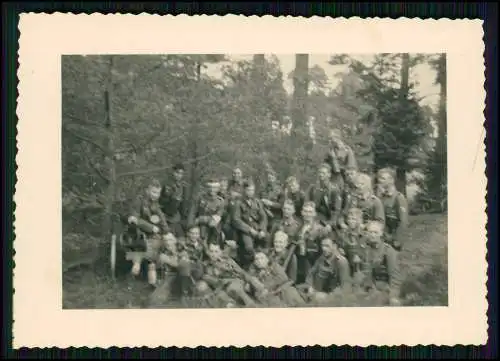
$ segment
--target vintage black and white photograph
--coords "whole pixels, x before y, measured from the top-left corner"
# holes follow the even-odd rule
[[[482,344],[487,338],[487,237],[484,112],[486,95],[482,22],[467,20],[293,18],[289,17],[114,15],[91,14],[29,14],[20,16],[18,108],[14,240],[14,347],[214,347],[346,345],[371,346]]]
[[[171,308],[448,306],[447,201],[447,62],[445,53],[279,54],[245,54],[62,55],[62,237],[63,307],[67,309]]]

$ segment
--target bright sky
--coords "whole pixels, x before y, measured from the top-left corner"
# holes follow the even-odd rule
[[[418,93],[422,96],[427,96],[422,100],[422,104],[426,104],[435,109],[437,108],[439,92],[439,86],[434,85],[436,73],[426,64],[415,67],[411,74],[412,80],[416,80],[419,84],[417,88]],[[329,87],[334,88],[338,82],[334,75],[346,68],[343,66],[333,66],[327,63],[331,56],[327,54],[310,54],[309,59],[309,67],[316,65],[321,66],[325,71],[330,81]],[[289,93],[293,93],[293,81],[288,79],[288,75],[295,67],[295,54],[275,54],[280,62],[284,76],[284,87]],[[220,65],[214,65],[207,69],[207,74],[216,77],[220,77]],[[233,60],[242,60],[251,59],[253,55],[243,55],[231,54],[229,57]],[[372,55],[360,55],[355,56],[360,60],[365,59],[369,61]]]

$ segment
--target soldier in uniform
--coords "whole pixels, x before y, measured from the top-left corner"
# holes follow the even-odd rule
[[[383,223],[376,221],[370,221],[367,225],[366,229],[368,234],[367,245],[363,259],[362,271],[364,276],[363,287],[367,290],[375,288],[382,290],[388,291],[390,304],[396,306],[400,305],[399,296],[402,279],[399,267],[398,253],[393,247],[388,244],[383,242]]]
[[[233,171],[232,175],[232,179],[229,181],[228,188],[228,192],[231,198],[235,199],[240,198],[243,194],[243,175],[241,169],[237,166]]]
[[[342,209],[342,189],[330,181],[331,175],[330,167],[326,164],[324,164],[319,167],[319,171],[318,175],[319,179],[318,183],[311,186],[306,195],[306,200],[314,202],[318,219],[331,232],[337,227],[338,221]]]
[[[203,263],[206,246],[206,241],[203,240],[200,235],[200,230],[198,226],[193,226],[188,230],[187,237],[180,242],[180,246],[179,263],[177,269],[181,291],[181,295],[185,296],[191,293],[193,289],[194,282],[199,281],[203,275]]]
[[[300,185],[296,177],[292,176],[286,180],[285,188],[281,196],[281,203],[283,203],[287,200],[291,200],[294,204],[295,208],[296,216],[300,218],[302,208],[305,201],[305,193],[300,189]]]
[[[204,281],[216,292],[222,291],[226,293],[232,298],[243,303],[245,306],[254,307],[256,302],[245,292],[245,283],[249,280],[248,275],[233,259],[224,255],[219,244],[217,243],[210,243],[207,250],[208,258],[204,265],[204,273],[202,280]]]
[[[269,241],[270,246],[275,236],[276,232],[281,231],[287,235],[291,242],[294,242],[301,225],[301,220],[296,216],[295,203],[290,199],[283,202],[282,211],[283,217],[273,222],[270,233],[270,243]]]
[[[276,263],[282,267],[285,271],[290,281],[295,284],[297,280],[297,273],[298,263],[296,253],[296,245],[289,242],[289,237],[285,232],[281,231],[277,231],[274,235],[273,243],[273,247],[269,251],[269,258],[272,262]]]
[[[332,173],[332,182],[338,185],[339,188],[342,189],[345,181],[345,172],[346,168],[357,168],[357,162],[352,148],[346,144],[341,138],[341,134],[339,130],[335,129],[330,131],[329,138],[330,144],[330,148],[329,152],[325,158],[325,162],[330,165]]]
[[[271,226],[273,220],[279,219],[281,216],[281,208],[280,197],[282,193],[282,188],[278,180],[275,172],[268,166],[267,175],[268,179],[265,188],[261,191],[260,198],[265,208],[266,213],[268,217],[268,225]]]
[[[362,211],[357,208],[352,208],[347,211],[346,223],[343,223],[343,227],[338,232],[338,238],[337,242],[340,253],[346,257],[349,262],[352,276],[361,271],[361,258],[363,254],[363,250],[366,246],[364,237],[366,237],[361,228],[362,222]]]
[[[240,264],[245,268],[249,267],[253,260],[255,246],[265,247],[267,232],[267,228],[268,220],[263,205],[259,199],[255,197],[255,186],[252,180],[247,180],[244,184],[244,197],[236,203],[233,215],[233,226],[237,233],[237,240],[240,253]]]
[[[324,238],[321,242],[322,253],[310,270],[306,278],[307,292],[307,296],[312,299],[319,300],[337,289],[347,289],[350,285],[350,275],[349,264],[346,258],[340,254],[336,248],[335,242],[329,238]]]
[[[167,232],[169,229],[165,216],[160,207],[159,200],[161,190],[161,186],[158,180],[153,179],[147,188],[145,194],[138,196],[131,208],[127,221],[129,228],[138,230],[137,237],[144,235],[138,241],[145,242],[145,244],[141,244],[132,251],[138,251],[133,253],[132,261],[133,265],[131,271],[132,275],[137,276],[140,272],[142,260],[145,258],[149,259],[148,271],[148,275],[151,275],[150,283],[153,284],[155,283],[153,272],[154,264],[153,258],[160,245],[161,234]],[[146,252],[141,252],[143,250]]]
[[[349,199],[349,203],[346,205],[346,209],[355,208],[361,209],[363,214],[363,227],[368,221],[375,220],[385,223],[384,207],[380,199],[374,194],[371,179],[369,175],[363,173],[359,173],[355,181],[356,193]],[[346,222],[341,219],[342,224]],[[342,217],[346,217],[345,213]]]
[[[377,177],[380,188],[380,198],[384,207],[385,219],[385,233],[384,237],[386,242],[390,244],[396,251],[401,251],[403,240],[403,233],[406,229],[408,222],[408,206],[407,201],[404,195],[396,189],[394,179],[393,172],[389,169],[386,168],[379,170]]]
[[[199,199],[194,202],[188,217],[188,224],[190,227],[195,226],[200,226],[201,236],[204,240],[212,242],[222,242],[223,240],[221,236],[222,228],[221,220],[224,214],[225,206],[225,200],[218,195],[219,189],[219,182],[216,180],[209,180],[207,183],[208,192]]]
[[[316,220],[316,205],[312,202],[307,202],[303,205],[302,214],[303,221],[297,233],[295,242],[297,246],[298,270],[298,283],[302,283],[308,273],[310,268],[316,261],[320,254],[320,243],[323,238],[328,237],[331,233],[329,228],[323,226]]]
[[[163,211],[166,216],[169,226],[176,236],[180,236],[184,235],[183,224],[187,214],[188,189],[187,184],[183,181],[184,175],[184,168],[182,164],[176,164],[173,169],[174,173],[174,183],[170,186],[165,185],[162,190],[160,201]]]
[[[220,186],[218,194],[220,197],[226,200],[229,196],[228,193],[228,189],[229,183],[228,185],[228,180],[226,177],[222,177],[219,182]]]
[[[278,263],[270,262],[267,256],[264,252],[257,252],[253,264],[250,269],[249,274],[258,280],[258,286],[256,287],[256,283],[247,283],[247,289],[254,294],[258,301],[262,304],[269,307],[281,307],[284,305],[294,307],[305,305],[304,299],[300,296],[297,290],[293,287],[284,270]]]

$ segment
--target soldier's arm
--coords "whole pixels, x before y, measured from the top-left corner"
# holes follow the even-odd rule
[[[217,277],[204,273],[204,274],[201,279],[208,283],[207,284],[213,288],[217,287],[219,283],[219,279]]]
[[[254,229],[242,220],[241,215],[241,206],[239,202],[237,202],[234,206],[232,223],[234,228],[242,232],[247,234],[251,234]]]
[[[178,202],[179,212],[181,216],[182,219],[187,219],[188,215],[190,209],[188,199],[188,189],[187,185],[184,185],[182,189],[182,197]]]
[[[313,286],[313,279],[316,273],[320,263],[322,260],[322,258],[321,257],[316,260],[316,261],[310,269],[306,277],[305,283],[311,287]]]
[[[398,226],[396,230],[396,239],[400,242],[402,242],[402,233],[405,231],[408,224],[408,204],[405,197],[401,194],[399,194],[397,199],[398,203],[398,210],[397,208],[399,222]]]
[[[267,231],[268,219],[267,212],[266,214],[265,209],[262,203],[259,202],[260,223],[259,221],[260,232],[261,231]]]
[[[346,257],[342,256],[339,256],[337,263],[339,278],[340,287],[345,288],[349,286],[350,284],[350,268],[349,263]]]
[[[333,190],[331,193],[331,216],[330,223],[333,229],[334,228],[335,228],[338,224],[342,209],[342,195],[340,191],[338,190]]]
[[[387,246],[386,260],[387,264],[387,268],[389,279],[390,293],[392,297],[398,298],[400,289],[402,282],[402,275],[399,267],[398,254],[391,246]]]
[[[198,199],[195,199],[192,204],[189,210],[189,212],[187,218],[187,223],[188,227],[191,227],[195,225],[197,215],[198,211],[198,207],[199,203]]]
[[[346,167],[353,168],[357,169],[357,161],[354,152],[351,147],[348,147],[347,150],[346,163]]]
[[[381,200],[377,197],[376,197],[373,205],[374,209],[374,220],[377,221],[382,222],[380,223],[385,224],[385,213],[383,204]]]
[[[294,283],[296,282],[297,278],[298,269],[298,265],[297,256],[294,254],[292,255],[287,268],[287,274],[289,279]]]

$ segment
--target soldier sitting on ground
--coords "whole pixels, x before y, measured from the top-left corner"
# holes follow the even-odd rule
[[[331,182],[331,171],[330,166],[326,164],[322,164],[319,168],[318,173],[319,182],[311,186],[306,194],[306,200],[314,202],[318,220],[331,232],[337,227],[338,221],[338,217],[340,216],[342,205],[342,189],[335,184]]]
[[[380,188],[380,199],[384,207],[385,221],[385,233],[384,237],[386,242],[390,244],[395,250],[400,251],[403,245],[403,234],[408,224],[408,206],[407,201],[404,195],[396,189],[393,172],[389,169],[385,168],[378,171],[378,184]]]
[[[303,221],[297,233],[295,243],[297,244],[298,272],[297,278],[299,283],[304,282],[305,278],[308,273],[311,266],[315,263],[321,252],[320,247],[320,243],[322,239],[329,236],[331,232],[328,227],[324,227],[316,220],[316,207],[314,202],[306,202],[303,207],[302,214]]]
[[[269,237],[270,241],[268,243],[270,248],[272,246],[272,242],[275,237],[276,232],[281,231],[287,234],[288,238],[292,243],[296,238],[297,234],[301,226],[301,222],[300,218],[295,215],[296,213],[294,204],[292,200],[288,199],[283,203],[282,210],[283,215],[281,219],[275,220],[272,225]]]
[[[274,233],[273,246],[269,252],[269,259],[273,262],[277,264],[284,269],[290,281],[294,284],[297,280],[297,269],[298,265],[297,263],[296,248],[296,244],[289,244],[289,236],[285,232],[280,230]]]
[[[254,277],[257,281],[247,283],[246,289],[254,295],[260,304],[269,307],[279,307],[288,306],[295,307],[304,305],[305,302],[296,289],[292,285],[292,281],[289,280],[283,268],[276,263],[270,261],[264,252],[257,252],[252,266],[250,269],[249,274]]]
[[[372,221],[367,224],[367,245],[363,259],[362,271],[364,277],[362,285],[365,290],[376,289],[388,292],[390,305],[400,305],[399,296],[402,279],[399,267],[398,252],[391,246],[383,241],[383,231],[384,225],[380,222]]]
[[[247,275],[243,269],[231,258],[224,255],[218,243],[210,243],[208,247],[208,258],[204,263],[204,274],[202,278],[215,292],[223,291],[228,294],[231,298],[241,302],[246,306],[253,307],[255,306],[255,301],[245,292],[244,287],[245,283],[247,280]]]
[[[213,178],[206,183],[207,189],[207,192],[194,202],[188,217],[188,227],[198,226],[200,229],[202,239],[212,242],[221,242],[223,241],[221,233],[222,231],[222,227],[221,220],[223,216],[225,208],[225,200],[218,195],[219,189],[219,182]]]
[[[363,249],[366,247],[364,239],[365,235],[361,228],[362,222],[362,211],[357,208],[352,208],[347,211],[346,222],[338,233],[337,243],[341,254],[345,256],[349,262],[352,276],[353,275],[360,271],[363,253]]]
[[[180,291],[183,296],[190,294],[192,291],[193,281],[200,280],[203,274],[203,263],[206,247],[206,241],[200,238],[200,227],[194,226],[188,230],[187,237],[180,242],[180,246],[179,263],[177,269],[180,286]]]
[[[262,248],[266,247],[267,225],[268,219],[261,201],[255,197],[255,186],[252,180],[246,180],[244,183],[244,197],[236,203],[233,215],[233,226],[237,233],[237,237],[240,263],[244,269],[249,267],[252,262],[256,246]]]
[[[306,287],[307,297],[318,302],[326,298],[327,295],[337,290],[347,289],[350,285],[350,275],[349,264],[346,258],[340,254],[334,241],[329,238],[324,238],[321,242],[322,253],[310,270],[306,280]]]
[[[300,218],[301,212],[306,197],[304,192],[300,188],[299,182],[296,177],[292,176],[286,180],[285,187],[281,195],[281,202],[282,204],[289,199],[294,205],[295,211],[295,215]]]

